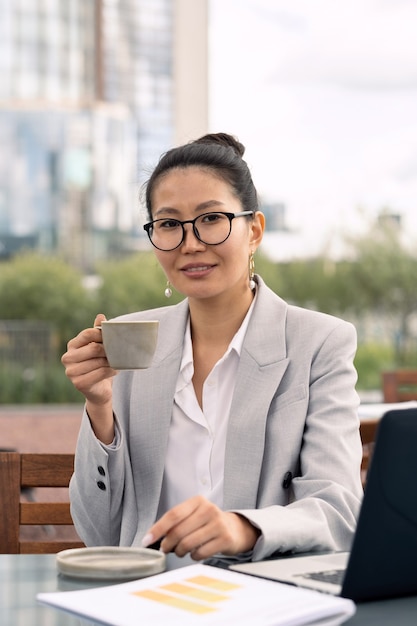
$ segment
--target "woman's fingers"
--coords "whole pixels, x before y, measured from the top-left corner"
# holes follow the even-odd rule
[[[108,363],[102,342],[102,334],[100,328],[96,328],[106,317],[102,314],[98,314],[94,320],[95,327],[86,329],[82,331],[75,337],[68,342],[67,352],[62,356],[61,360],[65,368],[66,375],[77,389],[89,400],[101,403],[111,397],[111,384],[108,380],[117,374],[117,371],[111,368]]]
[[[207,558],[219,552],[230,555],[250,550],[256,542],[259,532],[244,518],[236,514],[222,511],[216,506],[201,496],[196,496],[173,508],[160,518],[149,530],[143,541],[143,545],[148,545],[161,539],[161,548],[165,553],[175,552],[179,557],[189,553],[196,560]]]
[[[95,328],[99,326],[100,326],[101,322],[106,321],[106,317],[105,315],[100,313],[100,314],[97,315],[94,322],[94,326]]]
[[[102,345],[102,336],[100,328],[95,327],[93,328],[89,328],[82,331],[75,337],[68,342],[67,348],[67,352],[63,355],[63,359],[73,355],[73,353],[77,350],[90,345],[91,344],[95,344]]]
[[[175,542],[175,535],[180,536],[180,525],[192,515],[198,506],[198,502],[199,496],[189,499],[171,509],[160,518],[149,530],[142,540],[142,545],[145,547],[157,541],[167,538],[169,533],[171,533],[171,538],[165,542],[166,552],[170,551]]]

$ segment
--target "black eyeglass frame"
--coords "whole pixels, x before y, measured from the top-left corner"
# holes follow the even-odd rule
[[[218,211],[214,211],[201,214],[191,220],[186,220],[182,221],[175,218],[167,217],[156,220],[154,220],[143,225],[143,229],[147,232],[150,241],[153,246],[159,250],[168,252],[176,249],[181,246],[185,238],[185,232],[184,225],[188,223],[192,224],[193,233],[198,240],[205,245],[219,245],[225,242],[231,234],[233,218],[254,215],[256,211],[250,210],[240,212],[236,213]],[[229,231],[226,237],[222,241],[215,243],[207,243],[201,238],[196,227],[195,222],[205,216],[214,214],[213,215],[219,214],[225,216],[229,219]],[[175,247],[167,249],[158,247],[152,240],[151,236],[151,232],[155,223],[162,221],[170,221],[178,223],[182,228],[182,236],[180,242]]]

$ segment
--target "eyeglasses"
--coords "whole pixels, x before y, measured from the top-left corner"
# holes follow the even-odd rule
[[[192,220],[185,220],[183,221],[167,217],[149,222],[143,226],[153,246],[162,251],[171,251],[177,248],[183,243],[185,236],[185,224],[192,224],[193,233],[198,240],[207,245],[217,245],[223,243],[229,237],[232,227],[232,220],[238,217],[253,215],[255,211],[248,211],[250,210],[237,213],[221,212],[212,212],[202,214]]]

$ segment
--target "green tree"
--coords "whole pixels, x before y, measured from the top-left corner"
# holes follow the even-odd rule
[[[326,295],[331,293],[327,286],[332,277],[333,271],[333,267],[327,268],[325,260],[320,258],[304,260],[295,260],[290,262],[282,263],[280,267],[282,286],[281,296],[288,301],[304,307],[315,309],[330,310],[331,306]]]
[[[260,250],[255,253],[255,272],[260,275],[267,285],[276,293],[280,295],[282,284],[280,269],[280,265],[276,262],[272,261]]]
[[[350,241],[355,260],[351,264],[350,284],[356,285],[350,307],[358,314],[364,311],[371,311],[375,314],[390,320],[394,330],[393,343],[396,362],[400,365],[407,363],[407,353],[412,337],[411,320],[417,310],[417,262],[416,245],[406,245],[404,238],[404,234],[395,223],[383,220],[368,230],[364,236]]]
[[[9,320],[40,320],[50,322],[57,334],[59,352],[63,350],[69,338],[80,331],[91,317],[92,302],[82,283],[82,275],[77,271],[58,258],[46,256],[30,252],[16,256],[10,261],[2,263],[0,274],[0,319]]]
[[[310,258],[312,259],[290,261],[277,263],[274,270],[269,269],[268,274],[271,279],[266,281],[272,289],[288,302],[304,307],[314,309],[333,314],[342,314],[349,305],[350,299],[347,289],[347,282],[350,278],[349,262],[338,262],[322,257]]]
[[[166,279],[155,256],[152,252],[142,252],[129,257],[121,261],[112,261],[99,265],[98,272],[100,283],[96,297],[96,312],[104,313],[108,319],[122,314],[176,303],[183,299],[183,295],[176,293],[173,289],[173,296],[168,300],[164,294],[166,283]]]

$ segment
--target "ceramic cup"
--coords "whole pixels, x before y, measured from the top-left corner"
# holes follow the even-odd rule
[[[156,347],[159,321],[101,321],[102,339],[108,361],[111,367],[118,370],[144,369],[150,366]]]

